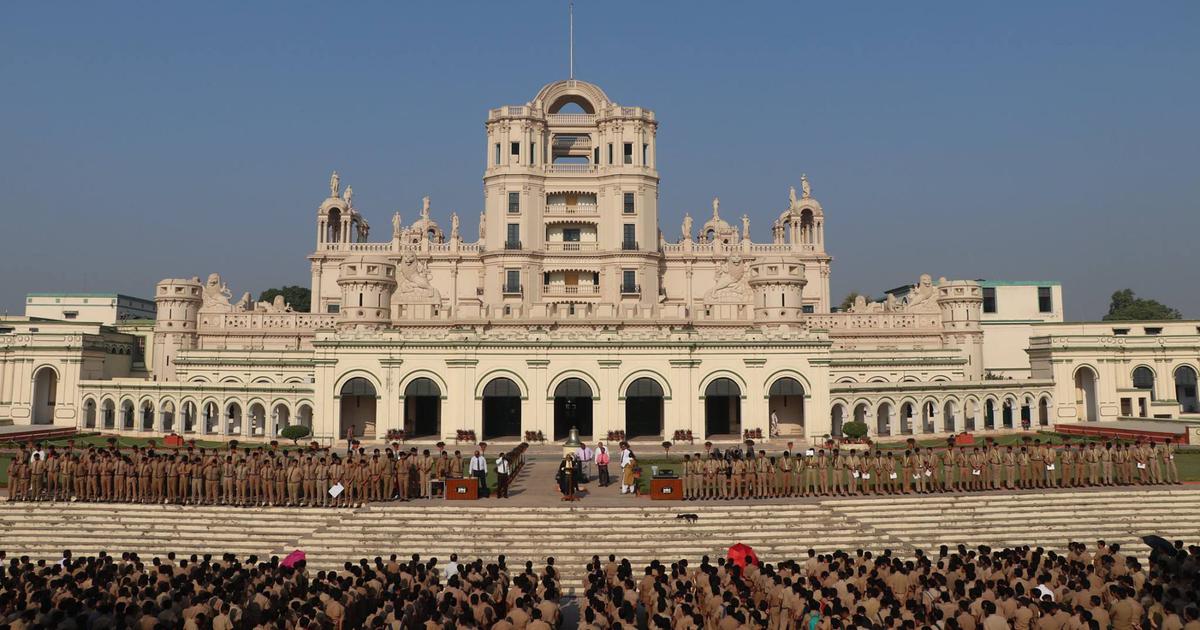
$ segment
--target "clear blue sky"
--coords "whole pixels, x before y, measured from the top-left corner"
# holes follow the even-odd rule
[[[919,276],[1063,281],[1068,318],[1091,319],[1103,315],[1110,292],[1126,286],[1200,317],[1196,247],[1200,218],[1200,2],[840,3],[577,1],[577,77],[598,83],[619,103],[654,108],[659,118],[660,209],[664,233],[674,240],[684,211],[704,217],[715,194],[730,218],[749,212],[755,239],[768,240],[769,224],[804,171],[825,208],[835,296],[854,290],[876,293]],[[118,291],[149,297],[158,278],[222,273],[235,293],[308,282],[316,210],[335,167],[379,233],[397,208],[411,221],[427,193],[442,224],[457,209],[466,234],[475,234],[485,156],[484,121],[488,107],[528,102],[543,83],[566,77],[566,1],[323,3],[28,2],[8,5],[0,25],[0,213],[0,308],[18,314],[29,291]]]

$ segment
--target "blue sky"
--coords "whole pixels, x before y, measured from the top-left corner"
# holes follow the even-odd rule
[[[806,172],[824,209],[835,296],[854,290],[876,293],[929,274],[950,278],[1062,280],[1068,318],[1093,319],[1103,315],[1110,292],[1127,286],[1200,318],[1196,246],[1200,224],[1200,2],[839,3],[577,1],[576,75],[599,84],[619,103],[653,108],[659,117],[660,220],[673,240],[684,212],[704,217],[715,194],[730,218],[749,213],[755,240],[769,240],[769,220],[786,205],[787,191]],[[444,225],[454,209],[471,235],[481,205],[487,108],[527,102],[543,83],[566,77],[566,1],[484,2],[25,3],[9,5],[0,27],[0,217],[0,309],[18,314],[29,291],[119,291],[148,297],[159,278],[222,273],[236,294],[284,284],[307,284],[316,210],[335,167],[378,231],[397,208],[411,221],[426,193]]]

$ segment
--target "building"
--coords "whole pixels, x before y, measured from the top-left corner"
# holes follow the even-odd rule
[[[154,320],[156,312],[155,301],[114,293],[29,293],[26,298],[25,316],[34,318],[55,319],[70,321],[93,322],[109,325],[130,320]]]
[[[657,117],[650,109],[617,104],[595,84],[568,79],[545,85],[528,103],[491,109],[486,119],[484,194],[478,234],[464,235],[453,213],[444,229],[427,197],[411,223],[396,213],[380,239],[336,172],[316,210],[311,270],[312,312],[296,312],[281,300],[256,304],[247,292],[237,301],[221,276],[164,279],[155,287],[155,321],[111,326],[11,318],[0,334],[0,419],[18,423],[54,423],[108,431],[267,438],[291,423],[305,424],[326,442],[349,434],[378,439],[402,429],[408,438],[436,440],[466,429],[487,440],[521,439],[533,431],[560,440],[574,427],[584,436],[670,439],[679,433],[733,441],[749,434],[803,441],[839,434],[846,421],[863,420],[875,435],[935,434],[1139,416],[1193,417],[1200,338],[1195,322],[1131,328],[1124,335],[1102,325],[1062,323],[1060,286],[922,277],[875,303],[861,299],[843,313],[830,309],[831,254],[826,250],[824,209],[803,175],[754,240],[748,216],[723,218],[718,198],[705,215],[665,228],[658,218]],[[1139,367],[1153,369],[1154,381],[1148,388]]]

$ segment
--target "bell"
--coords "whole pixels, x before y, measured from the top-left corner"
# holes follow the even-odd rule
[[[569,432],[568,437],[564,443],[564,447],[575,448],[582,446],[579,436],[578,428],[572,427]]]

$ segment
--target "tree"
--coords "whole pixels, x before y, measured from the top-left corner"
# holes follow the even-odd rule
[[[842,428],[842,432],[844,436],[850,439],[861,439],[867,435],[868,431],[868,427],[865,422],[859,421],[851,421],[844,424]]]
[[[1102,319],[1106,321],[1161,320],[1182,319],[1182,314],[1177,310],[1169,307],[1155,300],[1136,297],[1133,290],[1127,288],[1113,292],[1108,313]]]
[[[285,302],[298,312],[309,312],[311,301],[311,290],[307,287],[288,285],[281,288],[274,288],[268,289],[262,292],[258,299],[259,301],[270,302],[274,300],[277,295],[283,295]]]
[[[297,444],[299,439],[302,439],[309,436],[310,430],[307,426],[301,425],[287,425],[281,431],[281,435],[283,438],[292,440],[293,444]]]
[[[876,301],[868,295],[859,293],[858,291],[852,291],[844,297],[839,306],[839,311],[844,312],[849,311],[858,296],[863,296],[868,303]]]

